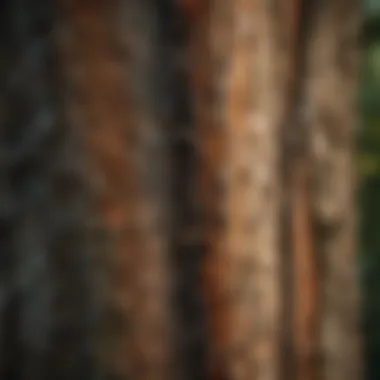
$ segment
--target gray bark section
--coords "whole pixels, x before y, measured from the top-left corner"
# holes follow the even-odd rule
[[[321,261],[322,289],[321,350],[323,362],[322,378],[328,380],[356,380],[362,378],[360,355],[359,295],[356,268],[357,264],[355,185],[356,180],[354,156],[355,152],[355,131],[358,121],[358,111],[356,101],[358,65],[358,41],[360,1],[324,0],[317,3],[314,13],[314,22],[308,47],[307,98],[306,112],[310,122],[315,176],[314,191],[315,209],[318,226],[318,253]]]

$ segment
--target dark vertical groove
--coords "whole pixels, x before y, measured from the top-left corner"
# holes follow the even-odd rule
[[[207,336],[204,306],[203,302],[201,268],[203,261],[204,250],[199,221],[196,177],[198,164],[197,149],[195,145],[195,121],[193,111],[193,104],[194,100],[190,91],[190,73],[188,69],[186,57],[189,53],[190,28],[195,26],[190,24],[186,14],[180,4],[173,4],[175,1],[169,0],[172,4],[172,20],[176,21],[174,33],[177,37],[173,44],[175,65],[174,70],[175,83],[173,88],[175,100],[174,109],[174,128],[171,134],[171,148],[174,167],[173,178],[173,196],[176,212],[176,225],[173,257],[176,273],[176,307],[179,318],[180,330],[181,353],[184,377],[187,380],[199,380],[206,379],[206,350]]]

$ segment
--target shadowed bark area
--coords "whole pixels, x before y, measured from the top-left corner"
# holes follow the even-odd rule
[[[2,58],[0,89],[0,141],[1,161],[0,258],[1,262],[0,289],[0,312],[1,350],[0,377],[8,380],[35,379],[92,379],[96,372],[93,342],[98,314],[95,300],[93,274],[96,269],[90,254],[91,243],[88,237],[87,222],[91,216],[88,200],[90,196],[83,159],[80,136],[67,119],[64,107],[66,88],[60,65],[57,31],[58,8],[55,1],[15,1],[2,1],[0,11],[0,54]]]
[[[317,251],[321,264],[322,303],[321,328],[322,378],[338,380],[357,379],[362,378],[361,362],[360,321],[359,311],[360,306],[356,266],[357,243],[356,238],[355,184],[356,178],[354,157],[358,107],[356,101],[358,70],[360,10],[360,1],[333,0],[316,2],[313,11],[313,22],[307,52],[306,113],[311,135],[313,157],[315,214],[318,228],[318,242]]]
[[[263,3],[252,1],[209,1],[204,6],[205,11],[194,30],[192,52],[195,62],[193,81],[197,106],[198,140],[201,158],[201,189],[204,212],[204,226],[206,237],[205,288],[212,332],[211,343],[211,377],[220,379],[278,379],[279,309],[279,235],[278,222],[279,210],[278,165],[277,148],[280,106],[275,84],[278,73],[273,13],[271,8]]]
[[[158,5],[152,1],[112,1],[106,2],[66,1],[67,24],[71,34],[68,40],[68,60],[75,83],[77,109],[81,115],[95,175],[94,182],[98,196],[97,207],[109,233],[109,284],[107,295],[110,306],[106,334],[111,336],[101,351],[107,358],[109,370],[120,379],[168,379],[174,376],[171,350],[173,318],[171,304],[169,253],[171,228],[169,194],[170,181],[167,148],[167,111],[165,94],[167,83],[162,59]]]
[[[198,380],[209,379],[206,368],[207,362],[207,347],[209,339],[209,330],[206,322],[204,292],[201,275],[204,256],[204,247],[203,232],[200,225],[200,210],[198,184],[198,172],[199,158],[197,154],[198,146],[196,139],[194,113],[194,99],[190,87],[191,67],[192,63],[189,57],[189,42],[197,17],[201,16],[193,6],[199,5],[201,12],[203,5],[192,1],[186,2],[167,0],[174,6],[172,16],[177,23],[173,23],[176,38],[173,47],[176,59],[174,68],[175,78],[174,94],[175,100],[174,110],[175,120],[175,127],[171,133],[173,168],[173,199],[175,203],[174,256],[176,276],[176,308],[178,315],[180,329],[177,335],[177,340],[180,344],[180,352],[182,369],[181,374],[185,380]]]

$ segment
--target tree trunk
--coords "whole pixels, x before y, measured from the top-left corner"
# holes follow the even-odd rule
[[[201,189],[204,212],[204,226],[206,237],[206,289],[212,332],[211,374],[214,378],[274,380],[278,378],[279,312],[279,232],[278,219],[279,211],[278,128],[281,113],[276,82],[278,71],[275,42],[274,12],[262,2],[252,1],[206,1],[203,10],[197,9],[198,19],[193,36],[192,53],[196,60],[193,81],[197,105],[198,141],[201,151]]]
[[[162,110],[165,105],[166,78],[163,71],[159,20],[157,3],[153,1],[92,2],[84,1],[67,1],[68,26],[71,33],[68,37],[68,61],[75,79],[76,108],[82,118],[95,176],[94,183],[98,195],[97,204],[101,218],[105,223],[111,245],[107,252],[110,271],[110,283],[106,297],[111,298],[111,313],[108,317],[107,335],[112,334],[112,339],[102,348],[102,356],[107,355],[108,367],[122,379],[170,379],[173,375],[171,357],[173,315],[171,309],[169,250],[171,229],[169,197],[169,167],[167,153],[167,116]]]
[[[360,341],[359,294],[358,290],[356,254],[358,249],[356,240],[355,171],[355,131],[358,121],[358,108],[356,102],[358,71],[360,1],[324,0],[316,2],[312,11],[313,21],[307,51],[306,115],[311,133],[314,168],[314,195],[316,220],[318,231],[318,240],[317,249],[320,267],[321,285],[321,328],[322,378],[327,380],[362,379]]]
[[[81,153],[80,132],[68,122],[64,107],[66,86],[62,73],[59,51],[57,1],[42,0],[34,2],[9,0],[1,3],[0,15],[1,94],[0,98],[1,202],[1,271],[0,344],[1,350],[0,377],[6,379],[74,379],[92,378],[97,372],[93,339],[98,326],[94,323],[98,314],[97,304],[94,300],[94,284],[91,277],[95,266],[88,237],[87,223],[92,214],[89,208],[89,187]]]

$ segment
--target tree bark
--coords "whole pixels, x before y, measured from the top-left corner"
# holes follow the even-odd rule
[[[319,259],[321,282],[321,334],[322,378],[338,380],[358,379],[362,378],[361,364],[360,319],[359,311],[360,305],[356,267],[356,258],[357,248],[356,231],[355,180],[355,131],[358,121],[358,110],[356,102],[356,95],[358,87],[358,73],[360,1],[329,0],[314,2],[313,19],[307,50],[307,61],[305,107],[306,118],[310,129],[313,157],[315,214],[317,226],[317,251]]]
[[[169,201],[169,167],[167,153],[167,120],[161,100],[165,100],[165,76],[159,72],[162,56],[157,5],[154,1],[69,1],[64,1],[68,19],[68,63],[75,81],[74,86],[76,107],[85,129],[96,191],[99,214],[109,234],[109,249],[105,251],[109,268],[109,286],[106,296],[109,300],[106,335],[111,337],[101,350],[101,355],[107,358],[107,366],[111,373],[122,379],[170,379],[173,375],[171,327],[173,323],[171,303],[169,252],[171,229],[171,213]]]
[[[202,13],[197,9],[199,16],[193,37],[193,56],[196,60],[193,80],[197,105],[198,141],[201,151],[201,189],[204,212],[204,226],[206,237],[205,291],[207,295],[212,333],[211,374],[214,378],[274,380],[278,378],[279,310],[279,228],[278,223],[279,209],[278,130],[281,112],[276,82],[278,73],[274,11],[263,2],[244,0],[238,1],[206,1]]]

